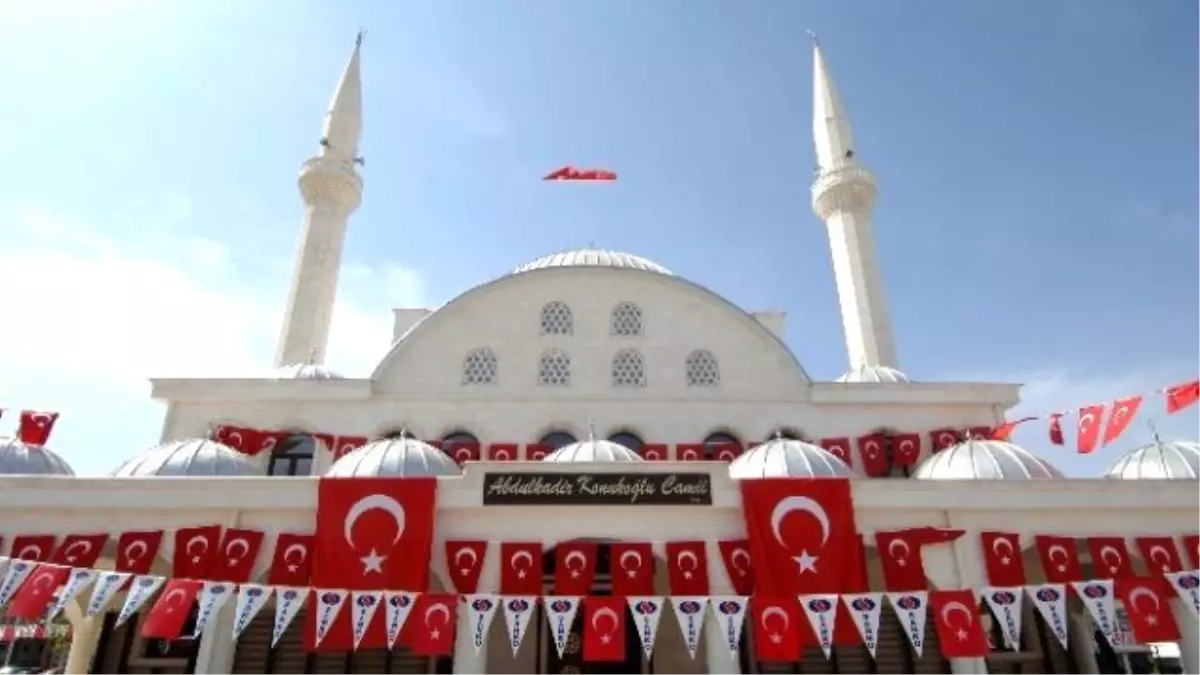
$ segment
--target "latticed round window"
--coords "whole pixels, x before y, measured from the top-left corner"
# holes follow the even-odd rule
[[[687,356],[685,365],[687,386],[709,387],[718,385],[720,381],[719,363],[714,355],[709,350],[695,350]]]
[[[571,364],[569,355],[564,351],[556,349],[545,351],[540,358],[538,376],[540,385],[551,386],[570,386]]]
[[[642,311],[639,306],[631,302],[621,302],[614,307],[611,317],[611,334],[621,336],[636,336],[642,334]]]
[[[544,305],[541,311],[540,333],[544,335],[568,335],[573,333],[573,318],[571,310],[566,303],[559,301],[553,301]]]
[[[617,387],[645,387],[646,381],[643,356],[637,351],[630,348],[617,352],[612,361],[612,386]]]
[[[489,348],[484,347],[471,350],[464,359],[462,369],[462,385],[477,385],[496,384],[498,363],[495,353]]]

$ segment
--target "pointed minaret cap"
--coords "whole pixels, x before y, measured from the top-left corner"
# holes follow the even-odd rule
[[[351,160],[357,157],[358,149],[362,128],[362,93],[360,67],[360,52],[364,34],[361,30],[356,39],[355,47],[338,84],[325,119],[323,131],[322,155],[335,155]]]
[[[814,33],[809,31],[813,44],[813,134],[818,170],[828,170],[843,165],[853,157],[853,141],[849,121],[830,73],[821,48]]]

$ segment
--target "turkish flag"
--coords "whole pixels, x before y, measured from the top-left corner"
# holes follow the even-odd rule
[[[539,461],[543,459],[553,451],[553,448],[547,444],[539,443],[531,443],[525,445],[525,458],[529,461]]]
[[[24,444],[34,446],[43,446],[47,443],[60,413],[25,410],[21,412],[18,424],[18,438]]]
[[[644,460],[649,461],[667,461],[669,454],[669,445],[664,443],[644,443],[638,451]]]
[[[197,527],[181,528],[175,532],[174,543],[173,576],[177,578],[208,579],[220,556],[216,554],[221,535],[220,525],[210,525]]]
[[[616,596],[588,596],[583,599],[584,619],[583,659],[587,662],[620,662],[625,660],[625,610],[628,602],[625,598]]]
[[[1162,582],[1157,578],[1130,578],[1118,580],[1115,585],[1115,594],[1120,597],[1129,618],[1134,638],[1137,643],[1145,645],[1164,642],[1177,642],[1181,636],[1178,626],[1171,613],[1169,602],[1161,594]]]
[[[885,588],[889,591],[901,592],[927,589],[928,585],[921,555],[921,547],[928,544],[952,542],[964,534],[962,530],[931,527],[919,527],[901,530],[877,532],[875,538],[885,580]]]
[[[1200,398],[1200,380],[1193,380],[1193,381],[1182,383],[1166,389],[1166,410],[1168,414],[1173,414],[1189,407],[1197,402]]]
[[[931,430],[929,433],[931,440],[933,452],[939,452],[948,448],[960,442],[962,437],[957,429],[945,428]]]
[[[445,545],[445,553],[450,579],[456,591],[462,594],[472,594],[476,593],[482,569],[482,565],[487,549],[487,541],[446,540]]]
[[[446,445],[443,451],[457,463],[461,465],[468,461],[478,461],[481,449],[479,441],[456,441]]]
[[[90,568],[94,566],[109,538],[109,534],[105,533],[95,534],[71,534],[66,536],[51,558],[51,562],[56,564],[81,568]]]
[[[451,594],[424,594],[419,596],[406,624],[405,633],[413,654],[421,656],[448,656],[453,654],[454,648],[458,601],[458,596]]]
[[[897,465],[909,467],[913,466],[918,462],[921,451],[921,438],[920,434],[913,433],[897,434],[892,437],[893,446],[895,451],[895,461]]]
[[[864,473],[869,476],[884,476],[889,472],[890,464],[886,447],[889,438],[883,434],[876,433],[858,437],[857,441],[860,457],[862,461]]]
[[[119,536],[117,547],[117,556],[115,562],[115,571],[139,575],[148,574],[157,556],[164,533],[161,529],[154,531],[126,531]]]
[[[749,595],[753,592],[754,578],[749,551],[749,542],[743,538],[738,540],[724,540],[718,541],[718,547],[729,579],[736,595]]]
[[[1134,538],[1149,574],[1155,577],[1165,573],[1182,571],[1183,567],[1172,537],[1166,536],[1148,536]]]
[[[843,593],[862,593],[870,591],[863,536],[857,533],[852,544],[852,554],[846,565],[846,570],[843,580]],[[846,603],[837,603],[838,605],[834,628],[833,644],[837,646],[861,646],[862,638]],[[813,645],[820,645],[813,634]]]
[[[225,530],[218,557],[211,571],[211,580],[245,583],[251,579],[264,536],[262,531],[246,529],[232,528]]]
[[[268,574],[268,584],[275,586],[308,586],[311,580],[312,563],[315,537],[311,534],[280,533],[276,541],[271,564]]]
[[[731,462],[739,456],[742,452],[741,444],[734,442],[713,443],[712,458],[717,461],[722,461]]]
[[[9,555],[11,558],[33,562],[44,562],[48,561],[55,547],[56,536],[52,535],[42,535],[17,535],[13,539]]]
[[[1007,442],[1010,441],[1011,435],[1015,428],[1026,422],[1038,419],[1037,417],[1025,417],[1018,420],[1006,421],[991,430],[988,438],[995,440]]]
[[[191,579],[169,579],[164,587],[162,593],[149,612],[143,624],[141,633],[143,637],[173,640],[180,638],[183,627],[187,620],[198,595],[203,586],[203,582]]]
[[[1044,535],[1035,535],[1035,545],[1048,583],[1069,583],[1083,580],[1083,575],[1079,559],[1075,539],[1071,537]]]
[[[975,591],[968,589],[936,590],[929,593],[929,602],[933,615],[943,657],[947,659],[987,657],[989,651],[987,638],[982,628]]]
[[[762,595],[756,595],[751,598],[750,609],[754,623],[753,628],[756,660],[762,663],[792,663],[801,659],[801,611],[795,597],[774,597]]]
[[[710,592],[706,550],[704,541],[668,541],[665,548],[667,560],[669,589],[671,595],[682,596],[708,596]]]
[[[1134,576],[1130,557],[1124,537],[1089,537],[1087,541],[1092,563],[1092,570],[1095,578],[1112,579],[1130,578]]]
[[[676,461],[700,461],[705,459],[705,445],[702,443],[681,443],[676,445]]]
[[[1098,444],[1102,428],[1101,423],[1105,408],[1104,404],[1098,404],[1085,407],[1079,409],[1077,428],[1077,450],[1079,454],[1088,454],[1094,451]]]
[[[849,480],[844,479],[766,478],[741,480],[740,485],[752,566],[755,573],[756,592],[775,596],[793,596],[804,593],[826,593],[839,591],[845,571],[845,564],[851,557],[856,528]]]
[[[1195,569],[1200,568],[1200,534],[1184,535],[1182,538],[1183,547],[1190,563],[1190,568]]]
[[[1143,400],[1141,395],[1129,397],[1115,400],[1112,404],[1112,409],[1104,430],[1102,444],[1106,445],[1116,440],[1126,429],[1136,415]]]
[[[275,452],[277,448],[294,435],[291,431],[269,430],[259,430],[255,439],[257,445],[247,449],[246,452],[252,456],[256,456],[260,454],[271,454]]]
[[[253,430],[231,425],[219,425],[213,430],[212,435],[213,440],[232,449],[248,454],[247,446],[254,447],[257,442]]]
[[[1064,413],[1055,413],[1050,415],[1049,439],[1052,444],[1061,446],[1065,444],[1064,436],[1061,424],[1061,419]]]
[[[574,596],[586,595],[591,589],[595,576],[597,548],[595,542],[560,542],[556,548],[556,559],[554,585],[555,595]]]
[[[488,446],[487,457],[488,461],[516,461],[518,458],[519,448],[519,444],[513,443],[492,443]]]
[[[1026,577],[1023,558],[1020,546],[1018,534],[1009,532],[983,531],[980,535],[982,548],[989,585],[1003,587],[1022,586],[1026,584]]]
[[[853,466],[851,454],[851,441],[848,437],[822,438],[819,445],[827,451],[836,456],[849,466]]]
[[[500,548],[501,557],[500,594],[505,595],[538,596],[542,595],[542,586],[543,566],[542,562],[543,548],[541,542],[502,542]]]
[[[629,596],[654,595],[654,557],[651,544],[647,542],[630,543],[623,542],[610,544],[610,566],[612,570],[612,590],[614,596]]]
[[[21,586],[9,604],[5,616],[9,618],[36,621],[41,618],[42,614],[52,599],[56,590],[65,583],[70,572],[70,567],[48,564],[39,564]]]

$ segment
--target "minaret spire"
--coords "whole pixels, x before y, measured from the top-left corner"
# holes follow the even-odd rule
[[[809,32],[813,42],[813,133],[817,173],[812,189],[812,204],[815,213],[827,226],[850,366],[852,370],[864,367],[880,366],[895,368],[897,364],[889,315],[884,299],[883,286],[876,256],[871,217],[876,198],[876,184],[873,174],[859,164],[855,151],[849,120],[834,83],[820,45],[814,33]]]
[[[362,130],[362,92],[360,66],[360,55],[364,32],[359,31],[353,51],[338,84],[324,121],[319,154],[301,165],[299,187],[305,206],[301,235],[289,297],[276,358],[276,366],[284,366],[299,363],[324,364],[348,219],[361,203],[363,184],[355,166],[363,162],[357,154]]]

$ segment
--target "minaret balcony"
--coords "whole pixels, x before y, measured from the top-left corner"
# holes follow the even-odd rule
[[[877,191],[875,179],[870,171],[856,164],[848,163],[837,168],[822,170],[818,175],[812,187],[812,206],[817,215],[823,220],[833,213],[840,211],[847,211],[861,213],[869,213],[875,202]]]

